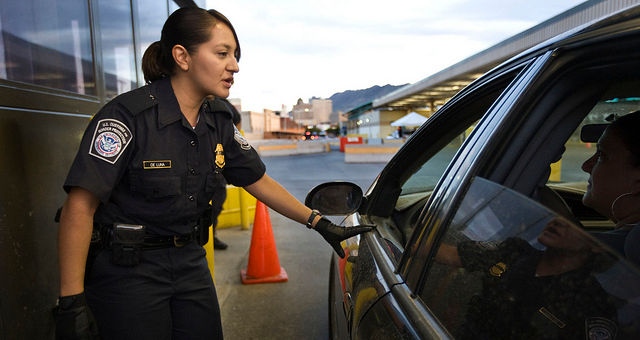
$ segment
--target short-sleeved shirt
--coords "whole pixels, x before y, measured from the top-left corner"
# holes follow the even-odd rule
[[[264,175],[265,167],[256,152],[233,125],[229,108],[220,100],[207,100],[201,107],[197,125],[193,129],[182,113],[168,77],[119,96],[108,103],[94,116],[86,130],[64,185],[67,192],[73,187],[81,187],[95,194],[101,202],[94,216],[94,221],[102,224],[125,223],[146,225],[148,233],[163,235],[185,234],[190,232],[207,207],[214,193],[225,181],[241,187],[254,183]]]
[[[474,296],[470,301],[462,338],[487,339],[586,339],[586,332],[596,331],[615,336],[617,329],[615,302],[604,290],[592,274],[593,265],[588,262],[580,268],[559,275],[538,277],[534,274],[542,253],[520,238],[509,238],[493,249],[488,249],[480,243],[471,241],[463,242],[457,246],[463,267],[470,271],[480,271],[484,273],[482,277],[483,287],[481,294]]]

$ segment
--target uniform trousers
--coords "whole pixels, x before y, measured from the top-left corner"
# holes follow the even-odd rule
[[[205,250],[194,241],[182,247],[171,247],[153,250],[143,250],[141,263],[133,267],[126,267],[115,265],[110,261],[111,250],[103,250],[97,255],[85,282],[85,290],[89,306],[96,318],[102,340],[118,339],[155,340],[208,339],[223,339],[219,307],[215,289],[205,256]]]

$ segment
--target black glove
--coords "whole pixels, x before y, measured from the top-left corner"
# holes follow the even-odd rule
[[[84,292],[79,294],[70,296],[60,297],[57,306],[54,311],[56,324],[56,340],[93,340],[100,339],[96,321],[87,304]]]
[[[340,257],[344,258],[345,254],[340,244],[341,241],[362,233],[373,230],[376,227],[367,225],[365,226],[343,227],[334,224],[323,216],[317,223],[314,228],[333,248]]]

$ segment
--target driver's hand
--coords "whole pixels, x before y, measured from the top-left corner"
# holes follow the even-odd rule
[[[359,234],[373,230],[376,226],[366,225],[347,227],[339,226],[334,224],[323,216],[317,223],[314,228],[333,248],[340,257],[344,258],[345,254],[339,242]]]

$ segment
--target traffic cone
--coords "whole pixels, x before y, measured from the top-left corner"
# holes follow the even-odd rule
[[[266,206],[261,202],[257,200],[248,264],[246,269],[241,270],[242,283],[246,284],[279,282],[284,282],[289,280],[286,272],[280,265],[269,215]]]

